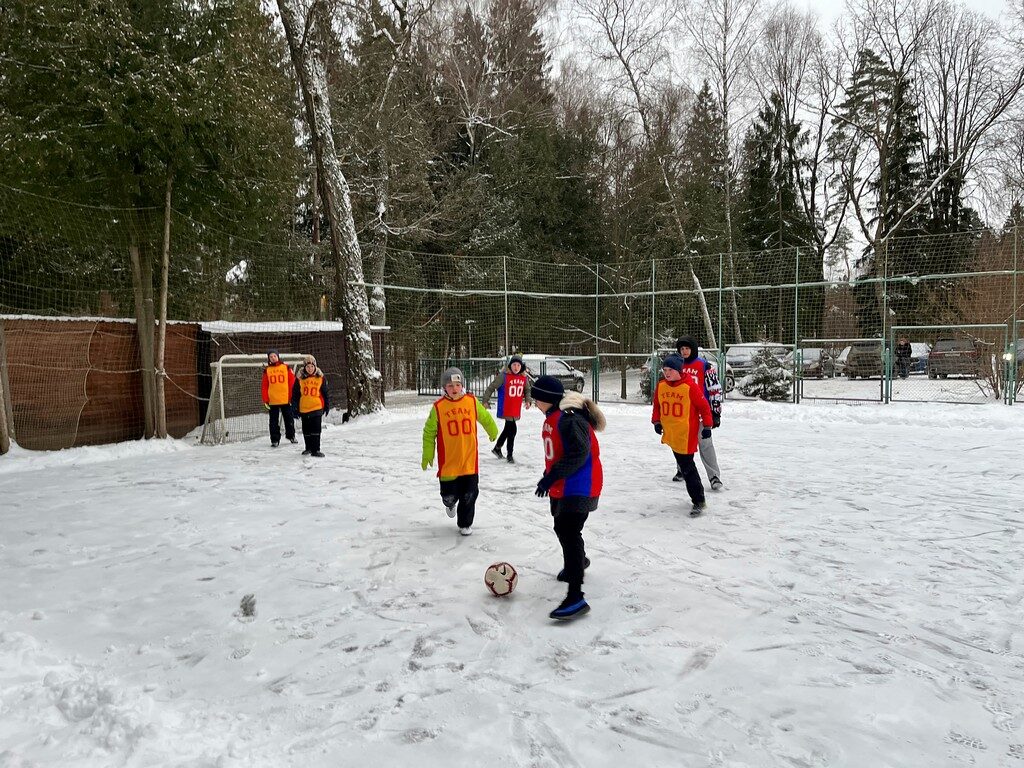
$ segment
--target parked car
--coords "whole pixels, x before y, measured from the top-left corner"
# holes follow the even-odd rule
[[[645,401],[650,402],[652,398],[650,369],[648,360],[641,368],[640,385],[640,392]],[[735,387],[736,381],[734,373],[727,361],[725,377],[720,379],[724,392],[729,394]],[[718,370],[717,357],[702,348],[698,348],[698,356],[706,361],[713,369]],[[661,362],[670,355],[677,353],[675,349],[665,349],[658,352]],[[660,367],[657,375],[659,381],[664,377]]]
[[[754,366],[753,359],[758,352],[767,347],[780,362],[784,360],[791,350],[791,347],[773,342],[761,342],[757,343],[734,344],[727,348],[726,353],[727,365],[731,367],[737,377],[741,378],[751,372]]]
[[[823,348],[804,348],[800,350],[801,354],[802,370],[800,375],[804,378],[832,378],[835,374],[835,364],[830,350]],[[789,370],[795,372],[795,353],[791,351],[786,356],[783,361]]]
[[[846,373],[846,366],[849,354],[852,348],[853,347],[849,345],[844,346],[834,358],[834,368],[836,376],[844,376]]]
[[[931,347],[928,343],[911,342],[912,351],[910,369],[910,374],[921,373],[926,373],[927,365]]]
[[[527,374],[532,382],[541,375],[553,376],[561,382],[565,389],[580,392],[584,390],[586,375],[573,367],[568,363],[560,358],[546,355],[522,355],[527,370]]]
[[[865,378],[883,375],[883,362],[881,341],[859,341],[852,344],[845,362],[845,372],[848,379]]]
[[[984,345],[974,339],[961,337],[962,338],[946,338],[938,339],[932,347],[929,354],[926,366],[928,379],[945,378],[950,375],[960,375],[976,377],[981,373],[982,362],[984,358],[983,351]]]

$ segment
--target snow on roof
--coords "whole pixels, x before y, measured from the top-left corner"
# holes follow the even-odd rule
[[[202,323],[202,329],[212,333],[266,333],[340,331],[344,330],[344,323],[336,321],[291,321],[269,322],[248,322],[208,321]],[[371,331],[385,331],[390,330],[390,326],[371,326]]]

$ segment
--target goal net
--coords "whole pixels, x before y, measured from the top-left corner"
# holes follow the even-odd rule
[[[228,354],[210,363],[212,383],[209,404],[200,439],[200,443],[211,445],[252,440],[269,434],[269,416],[263,404],[261,388],[263,372],[268,361],[265,354]],[[279,358],[295,372],[302,363],[304,354],[281,354]],[[296,419],[296,432],[301,432],[301,422]]]

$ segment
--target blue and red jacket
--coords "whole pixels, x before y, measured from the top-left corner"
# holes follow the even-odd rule
[[[545,455],[545,474],[543,482],[549,489],[549,496],[555,499],[576,496],[595,498],[600,495],[603,484],[603,472],[598,441],[594,427],[584,409],[568,408],[564,409],[554,408],[547,414],[542,430]]]

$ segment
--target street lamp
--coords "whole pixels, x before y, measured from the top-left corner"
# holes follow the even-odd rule
[[[464,320],[468,330],[468,346],[469,358],[473,358],[472,343],[472,327],[477,321],[470,319]]]

